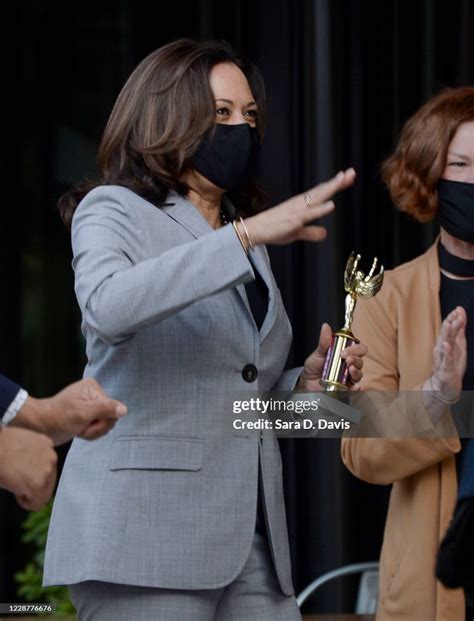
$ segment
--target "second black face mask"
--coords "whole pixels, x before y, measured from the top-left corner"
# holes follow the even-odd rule
[[[469,183],[440,179],[437,186],[438,192],[438,219],[440,226],[444,228],[452,236],[472,244],[474,244],[474,183]]]
[[[258,131],[247,123],[238,125],[217,124],[205,137],[193,158],[194,168],[213,183],[224,190],[237,190],[243,187],[255,173],[260,145]]]

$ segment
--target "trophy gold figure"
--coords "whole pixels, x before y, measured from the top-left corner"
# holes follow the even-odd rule
[[[383,286],[384,269],[381,265],[379,272],[375,274],[378,261],[377,256],[373,261],[371,268],[367,276],[361,271],[357,269],[361,256],[353,251],[349,257],[346,266],[344,278],[345,290],[347,294],[345,300],[345,322],[343,328],[333,334],[333,339],[326,355],[323,372],[320,383],[327,392],[348,390],[350,381],[349,370],[344,360],[341,356],[341,352],[353,342],[359,343],[358,339],[354,336],[351,329],[354,311],[358,297],[365,299],[373,298]]]

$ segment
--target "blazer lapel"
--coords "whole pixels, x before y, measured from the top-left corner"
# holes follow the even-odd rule
[[[170,191],[166,203],[160,208],[169,216],[185,228],[196,239],[205,234],[210,233],[213,229],[192,203],[192,202],[173,191]]]
[[[276,318],[277,310],[277,298],[276,294],[277,286],[271,268],[266,248],[258,245],[254,250],[250,252],[249,258],[255,270],[257,270],[268,288],[268,293],[269,297],[267,313],[259,333],[261,343],[269,332]],[[245,285],[238,285],[236,290],[245,306],[254,325],[257,330],[245,289]],[[224,209],[233,220],[236,216],[236,209],[230,200],[225,196],[223,200],[223,205]]]
[[[167,202],[161,207],[169,216],[181,225],[196,239],[213,231],[212,227],[189,200],[172,190],[168,195]],[[268,310],[260,330],[260,342],[267,336],[276,318],[277,312],[277,286],[270,267],[268,256],[264,248],[258,246],[251,252],[249,257],[254,267],[260,274],[268,289]],[[245,285],[241,284],[235,287],[235,292],[243,305],[250,321],[256,327],[245,289]],[[231,218],[235,217],[235,208],[228,199],[224,196],[223,206]]]
[[[213,231],[213,229],[191,201],[171,190],[166,202],[161,208],[170,217],[182,226],[196,239]],[[242,284],[236,287],[230,293],[237,296],[244,308],[250,322],[255,326],[252,313],[245,290],[245,286]],[[232,218],[235,216],[235,209],[231,202],[224,196],[224,207]]]
[[[272,326],[276,319],[277,311],[277,285],[273,275],[265,248],[258,245],[250,254],[251,261],[254,267],[260,274],[268,289],[268,293],[269,297],[268,302],[268,307],[266,316],[260,330],[260,341],[262,342],[268,334]]]
[[[249,319],[253,326],[257,329],[250,306],[247,294],[246,295],[245,284],[241,284],[235,287],[235,292],[246,310]],[[224,195],[222,205],[224,210],[233,221],[236,216],[237,211],[233,204],[227,196]]]
[[[439,236],[435,239],[435,243],[427,250],[427,263],[430,294],[432,296],[432,300],[426,306],[430,309],[430,317],[433,329],[433,343],[435,343],[440,330],[442,321],[441,317],[440,294],[440,282],[441,280],[438,256],[438,250]]]

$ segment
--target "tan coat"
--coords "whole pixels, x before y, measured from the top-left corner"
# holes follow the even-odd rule
[[[460,621],[464,619],[464,598],[462,590],[446,590],[436,579],[434,573],[436,554],[453,512],[457,490],[455,455],[460,449],[459,438],[347,438],[342,440],[342,459],[351,472],[365,481],[378,484],[393,484],[392,488],[381,556],[380,592],[377,617],[378,621]],[[382,290],[376,298],[358,303],[352,331],[370,349],[364,367],[363,388],[377,390],[417,390],[432,373],[432,353],[441,323],[439,295],[440,277],[436,243],[423,255],[387,273]],[[421,407],[415,415],[434,429],[425,409]]]

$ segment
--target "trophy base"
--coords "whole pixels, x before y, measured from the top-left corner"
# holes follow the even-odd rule
[[[320,381],[320,385],[324,387],[325,391],[325,392],[329,392],[348,391],[348,385],[343,384],[340,382],[335,381],[331,380],[325,380],[321,379]]]
[[[327,352],[322,376],[320,380],[320,385],[323,386],[325,391],[329,393],[345,392],[349,390],[350,379],[349,370],[345,362],[341,357],[342,351],[352,343],[359,343],[360,341],[354,336],[350,330],[343,328],[333,334],[333,340]]]

